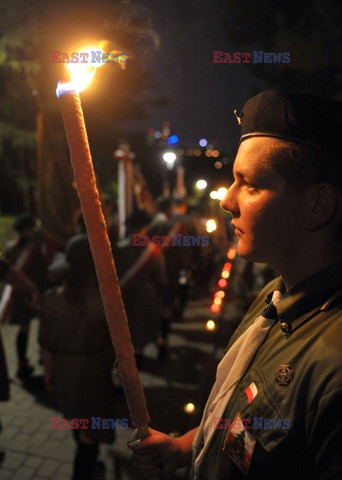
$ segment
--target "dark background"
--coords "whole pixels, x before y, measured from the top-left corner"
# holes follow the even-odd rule
[[[50,156],[58,151],[60,161],[65,163],[65,172],[69,169],[67,148],[55,91],[57,81],[65,76],[64,65],[51,63],[51,51],[56,50],[71,52],[103,39],[129,53],[126,71],[113,64],[100,69],[91,85],[81,96],[97,175],[102,190],[115,198],[117,175],[112,153],[123,139],[129,142],[154,195],[159,195],[166,170],[161,158],[166,146],[146,135],[149,129],[162,130],[164,121],[169,121],[171,132],[179,136],[179,147],[185,150],[182,160],[185,167],[187,186],[191,188],[196,178],[205,177],[214,184],[224,184],[229,175],[239,136],[239,129],[232,111],[239,110],[250,96],[265,88],[273,87],[315,93],[341,99],[341,3],[336,1],[311,0],[301,2],[252,0],[247,4],[237,0],[176,0],[88,1],[60,2],[16,0],[9,3],[1,2],[0,10],[0,213],[5,214],[17,213],[25,209],[39,212],[44,198],[39,181],[58,198],[74,194],[70,179],[61,181],[63,189],[45,175],[55,160]],[[291,62],[287,64],[213,64],[213,49],[228,52],[290,52]],[[214,166],[216,159],[206,157],[204,150],[200,157],[192,156],[190,148],[197,148],[199,139],[204,137],[219,150],[223,168],[217,171]],[[50,133],[43,132],[43,138],[37,137],[36,123],[39,112],[50,120]],[[37,164],[41,147],[43,163]]]

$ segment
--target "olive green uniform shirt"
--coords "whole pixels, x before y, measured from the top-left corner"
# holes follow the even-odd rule
[[[277,307],[279,321],[273,326],[238,385],[226,409],[223,419],[213,419],[218,426],[206,456],[197,475],[197,479],[224,480],[248,479],[267,480],[342,480],[342,474],[342,324],[341,320],[342,286],[342,261],[306,280],[284,295]],[[281,278],[277,278],[265,287],[250,308],[231,340],[229,346],[246,330],[265,307],[265,301],[275,289],[285,291]],[[288,324],[291,329],[286,334]]]

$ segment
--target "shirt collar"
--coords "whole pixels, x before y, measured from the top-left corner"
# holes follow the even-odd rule
[[[289,323],[294,327],[312,314],[314,310],[328,309],[331,304],[330,297],[335,295],[339,296],[338,292],[342,287],[342,260],[308,278],[284,294],[277,306],[278,317],[280,321]],[[284,293],[284,284],[280,276],[275,287]]]

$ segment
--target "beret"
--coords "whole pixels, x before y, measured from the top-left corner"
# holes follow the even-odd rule
[[[268,89],[251,98],[246,102],[240,115],[234,112],[241,127],[241,134],[240,143],[249,137],[262,136],[274,137],[320,149],[326,152],[342,157],[342,147],[340,138],[342,131],[342,103],[338,101],[308,94],[296,93],[288,93],[272,89]]]
[[[88,278],[90,276],[95,276],[95,268],[89,243],[88,238],[85,234],[79,234],[74,236],[67,242],[65,255],[61,253],[57,255],[52,263],[48,268],[51,279],[58,282],[62,281],[66,278],[76,281]]]
[[[87,275],[95,274],[95,268],[93,259],[87,235],[83,234],[77,234],[68,241],[66,248],[66,261],[70,266],[71,269]]]

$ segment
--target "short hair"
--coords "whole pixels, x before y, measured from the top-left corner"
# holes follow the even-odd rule
[[[337,156],[315,148],[297,143],[280,140],[279,145],[275,146],[271,153],[278,153],[270,156],[272,167],[285,181],[289,187],[298,188],[315,183],[326,182],[331,184],[342,193],[342,159]]]
[[[342,199],[342,158],[319,149],[297,143],[280,140],[282,141],[272,149],[272,153],[269,157],[271,166],[279,176],[283,178],[286,183],[289,190],[298,193],[311,185],[324,182],[331,184],[340,194]],[[336,235],[338,239],[342,239],[342,212],[340,212]]]

